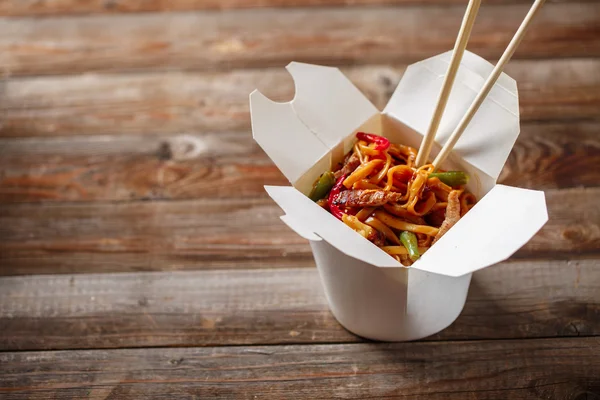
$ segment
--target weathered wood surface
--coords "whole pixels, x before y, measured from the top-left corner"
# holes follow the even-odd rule
[[[240,271],[198,271],[171,273],[151,273],[60,275],[1,278],[0,284],[0,350],[60,349],[271,344],[296,343],[348,343],[362,340],[341,327],[330,313],[316,269],[296,268],[292,269]],[[489,339],[584,336],[600,335],[600,293],[597,289],[600,273],[596,260],[508,262],[477,272],[473,277],[467,302],[458,320],[445,330],[426,340]]]
[[[109,139],[105,136],[26,139],[0,139],[0,202],[57,201],[113,201],[118,200],[215,198],[264,196],[264,184],[287,185],[287,181],[248,133],[219,133],[199,135],[154,136],[116,136]],[[529,123],[522,126],[520,136],[500,177],[500,183],[534,189],[549,189],[585,186],[598,186],[597,167],[600,163],[600,122],[561,122],[557,123]]]
[[[0,202],[39,201],[99,201],[154,199],[174,199],[236,197],[241,198],[264,196],[264,185],[271,184],[289,185],[287,180],[253,140],[250,132],[244,133],[221,133],[201,135],[157,136],[118,136],[108,139],[104,136],[84,137],[72,137],[30,140],[0,140]]]
[[[330,398],[375,399],[389,398],[466,399],[598,399],[600,395],[600,338],[563,339],[386,344],[357,344],[335,345],[111,350],[30,353],[26,352],[0,354],[1,392],[7,400],[26,399],[115,399],[120,398],[189,399]]]
[[[0,206],[0,275],[64,273],[140,271],[221,268],[276,268],[314,265],[308,243],[280,221],[281,210],[269,197],[218,199],[148,202],[47,204],[41,207],[33,202]],[[592,257],[599,254],[600,246],[600,210],[598,203],[600,188],[550,190],[546,192],[550,220],[538,234],[515,255],[519,258],[562,258],[579,256]]]
[[[562,123],[552,123],[522,124],[520,134],[499,178],[499,183],[514,186],[542,190],[583,186],[590,187],[599,186],[597,165],[600,165],[600,124],[570,121]]]
[[[258,268],[269,265],[280,267],[299,265],[313,265],[309,247],[306,242],[278,220],[282,212],[271,200],[263,197],[252,199],[208,199],[204,201],[111,203],[88,205],[48,205],[41,208],[37,205],[3,206],[0,210],[0,252],[3,258],[0,274],[25,273],[81,272],[195,269],[202,268]]]
[[[248,94],[257,88],[270,98],[279,101],[291,100],[294,95],[294,85],[290,75],[282,67],[217,73],[171,72],[125,75],[91,75],[10,79],[0,85],[0,137],[88,135],[157,134],[246,131],[250,128]],[[507,68],[507,73],[518,81],[522,121],[568,119],[598,119],[600,109],[600,59],[585,59],[543,60],[513,60]],[[384,107],[404,72],[405,67],[363,66],[342,69],[357,87],[380,109]]]
[[[150,0],[138,1],[116,0],[46,0],[42,1],[26,0],[0,0],[0,16],[76,15],[81,14],[125,13],[146,12],[182,11],[201,10],[225,10],[242,8],[275,7],[322,7],[345,6],[404,5],[464,5],[464,1],[458,0]],[[489,0],[486,4],[500,4],[529,3],[524,0]],[[567,0],[553,0],[553,2],[562,2]]]
[[[414,344],[369,344],[343,329],[330,314],[308,244],[278,220],[282,212],[264,193],[262,185],[287,183],[249,135],[248,93],[257,88],[277,102],[293,98],[293,81],[282,66],[293,60],[339,66],[372,102],[382,109],[409,63],[451,49],[466,4],[461,0],[22,0],[0,0],[0,23],[0,276],[0,364],[0,399],[294,398],[561,399],[600,399],[600,216],[598,179],[600,158],[600,1],[552,1],[546,4],[506,72],[518,81],[523,131],[499,179],[504,184],[545,190],[551,221],[509,261],[474,274],[467,302],[457,321],[444,331]],[[492,61],[500,55],[531,3],[524,0],[489,0],[482,9],[468,48]]]
[[[338,9],[329,8],[240,10],[223,13],[211,12],[80,17],[65,22],[65,18],[23,19],[3,19],[0,24],[0,60],[6,75],[67,74],[90,71],[138,70],[143,68],[164,69],[216,69],[287,64],[291,60],[339,65],[402,62],[412,62],[451,49],[464,12],[464,5],[421,7],[386,7]],[[517,58],[600,56],[600,3],[570,3],[546,4],[540,12],[516,54]],[[528,4],[502,4],[482,6],[468,48],[490,60],[499,57],[529,8]]]

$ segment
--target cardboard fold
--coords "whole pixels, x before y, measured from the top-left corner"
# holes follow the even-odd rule
[[[252,130],[255,141],[260,145],[290,182],[295,182],[320,159],[329,152],[329,148],[323,144],[297,116],[291,103],[278,103],[266,98],[261,92],[255,91],[250,96],[250,107],[252,118]]]
[[[432,247],[425,253],[414,267],[421,270],[455,277],[464,275],[505,260],[530,240],[548,220],[545,197],[543,192],[500,185],[496,185]]]
[[[333,149],[349,134],[379,111],[352,83],[338,68],[318,66],[304,63],[292,62],[286,68],[294,80],[295,86],[295,96],[292,103],[298,117],[329,149]]]
[[[309,225],[308,225],[301,219],[295,218],[288,214],[284,214],[279,218],[289,227],[293,230],[300,236],[305,239],[311,241],[319,241],[322,239],[314,233]]]

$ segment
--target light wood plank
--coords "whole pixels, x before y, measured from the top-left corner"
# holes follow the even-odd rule
[[[177,134],[199,132],[217,132],[248,131],[250,124],[248,94],[257,88],[276,101],[291,100],[294,95],[293,81],[283,67],[218,73],[172,72],[135,75],[89,75],[62,77],[46,77],[9,80],[0,86],[0,114],[2,118],[0,137],[87,135],[158,134]],[[532,61],[528,60],[514,60],[507,68],[507,73],[518,81],[522,121],[568,119],[598,119],[600,109],[600,58]],[[383,109],[404,72],[405,66],[390,67],[377,65],[347,68],[342,70],[362,92],[379,108]]]
[[[288,228],[278,217],[283,213],[270,198],[207,199],[195,201],[153,202],[47,204],[42,207],[34,203],[11,204],[0,207],[0,275],[135,271],[248,268],[279,268],[314,265],[308,243]],[[597,255],[600,249],[600,210],[597,205],[600,194],[600,188],[576,189],[546,190],[550,220],[540,232],[514,256],[519,258],[590,257]]]
[[[0,24],[0,51],[4,74],[13,75],[68,74],[81,72],[151,69],[219,69],[235,67],[282,66],[293,60],[331,64],[368,64],[380,62],[413,62],[451,49],[464,11],[463,4],[454,6],[298,9],[270,9],[211,12],[155,14],[32,19],[23,18],[3,19]],[[600,35],[597,28],[600,17],[600,3],[578,3],[546,4],[516,54],[516,58],[546,58],[551,57],[600,56]],[[482,7],[468,49],[487,58],[498,58],[529,8],[529,4],[500,4]]]
[[[338,6],[351,7],[355,6],[392,5],[451,5],[456,4],[463,5],[464,1],[454,0],[151,0],[137,1],[115,0],[47,0],[43,1],[21,0],[0,0],[0,16],[38,16],[92,14],[152,12],[188,11],[197,10],[225,10],[243,8],[281,7],[329,7]],[[489,0],[489,4],[502,4],[527,3],[523,0]],[[561,2],[567,0],[554,0],[554,2]]]
[[[367,399],[499,399],[596,399],[600,394],[600,338],[574,338],[567,339],[458,342],[445,343],[363,344],[334,345],[161,349],[111,350],[0,354],[0,391],[5,399],[75,399],[138,398],[171,399],[175,398],[228,399],[280,398],[291,399],[324,398]]]
[[[288,185],[287,181],[251,137],[250,132],[166,136],[136,135],[46,138],[0,139],[0,202],[61,201],[109,201],[120,200],[215,198],[264,196],[264,185]],[[583,186],[598,186],[599,175],[596,166],[600,164],[600,122],[580,122],[528,123],[522,125],[521,132],[500,178],[500,183],[526,188],[549,189]]]
[[[348,343],[362,340],[341,327],[330,313],[316,270],[311,267],[279,270],[199,271],[186,272],[56,275],[0,278],[0,350],[15,350],[180,346],[247,345],[294,343]],[[600,273],[598,259],[573,261],[506,262],[475,273],[464,310],[454,324],[426,340],[487,339],[578,336],[600,335],[600,293],[597,289]]]

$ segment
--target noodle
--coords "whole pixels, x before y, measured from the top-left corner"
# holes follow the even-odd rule
[[[380,189],[380,188],[377,184],[371,183],[367,180],[362,179],[354,183],[352,187],[354,189]]]
[[[401,174],[403,177],[408,176],[407,183],[413,175],[413,172],[411,168],[405,165],[400,165],[388,169],[387,176],[387,183],[384,190],[391,190],[394,183],[394,177],[396,173]]]
[[[381,248],[404,265],[411,265],[449,229],[476,204],[476,197],[464,189],[468,177],[461,171],[437,172],[432,164],[427,164],[418,168],[414,165],[418,150],[409,146],[389,143],[387,139],[376,135],[361,133],[356,134],[359,138],[343,163],[336,171],[334,189],[328,188],[320,193],[331,192],[327,196],[317,202],[351,228]]]
[[[343,184],[346,188],[350,188],[356,182],[366,177],[373,172],[375,168],[384,161],[377,159],[362,164],[349,176],[344,180]]]
[[[386,158],[386,163],[379,173],[369,181],[372,183],[377,184],[382,180],[384,176],[386,176],[388,170],[391,164],[392,159],[390,155],[386,152],[385,156]]]
[[[413,213],[413,214],[418,216],[422,216],[430,212],[437,202],[435,194],[429,191],[425,198],[420,201],[417,201],[415,205],[411,208],[409,206],[408,211]]]
[[[415,233],[422,233],[431,236],[437,236],[439,229],[434,227],[423,225],[419,225],[407,222],[400,219],[389,214],[384,211],[379,210],[374,212],[374,216],[383,222],[390,227],[398,230],[407,231]]]
[[[398,245],[402,245],[396,234],[385,224],[376,218],[374,217],[370,217],[364,222],[376,229],[384,235],[388,241]]]
[[[372,227],[361,222],[356,216],[352,216],[345,214],[342,221],[365,237],[367,238],[372,235],[373,235],[374,231]]]
[[[359,142],[358,142],[354,145],[353,150],[353,152],[358,155],[360,160],[361,164],[365,162],[365,157],[361,151],[359,146]]]
[[[461,210],[461,217],[475,205],[476,201],[475,197],[472,193],[468,192],[463,192],[459,198]]]
[[[356,214],[356,218],[357,218],[362,222],[363,222],[372,214],[376,207],[366,207],[362,209]]]

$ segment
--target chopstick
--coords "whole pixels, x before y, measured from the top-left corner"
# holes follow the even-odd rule
[[[489,93],[522,40],[533,19],[542,7],[546,0],[536,0],[525,17],[523,21],[496,65],[467,111],[433,162],[433,166],[437,169],[445,160],[452,150],[458,140]]]
[[[470,0],[464,15],[462,22],[454,47],[450,64],[447,70],[430,125],[426,135],[423,138],[415,161],[417,168],[426,163],[444,112],[452,87],[472,30],[482,0]]]

